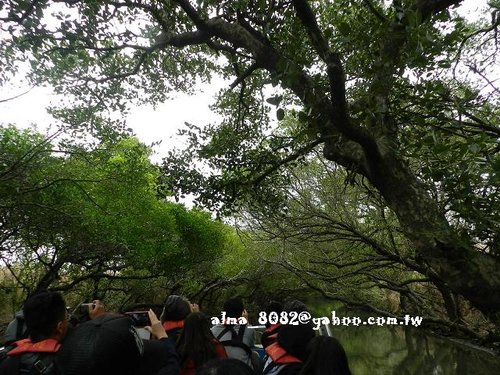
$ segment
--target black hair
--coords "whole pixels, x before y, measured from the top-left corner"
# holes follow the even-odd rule
[[[273,300],[269,301],[265,309],[266,315],[268,318],[266,323],[265,326],[268,327],[272,324],[270,323],[269,322],[269,316],[271,312],[277,313],[278,317],[279,317],[281,312],[283,311],[283,304],[277,301]]]
[[[302,302],[298,300],[290,300],[286,302],[285,303],[283,307],[283,311],[290,312],[297,312],[308,311],[308,309],[306,305]]]
[[[185,320],[183,330],[177,342],[177,351],[182,365],[189,359],[191,359],[196,367],[200,366],[209,360],[216,357],[215,343],[215,339],[210,329],[210,323],[208,317],[204,314],[200,312],[190,313]]]
[[[322,336],[318,336],[313,339],[310,342],[307,349],[308,355],[307,359],[302,368],[300,375],[351,375],[346,354],[341,344],[334,337]]]
[[[232,358],[217,358],[207,362],[201,367],[197,370],[196,375],[255,375],[255,371],[250,367],[240,360]]]
[[[57,324],[66,318],[66,304],[61,294],[56,292],[50,292],[44,291],[33,295],[25,301],[23,308],[24,319],[32,341],[35,342],[50,338],[54,333],[57,327]]]
[[[224,311],[226,312],[226,316],[230,318],[237,318],[241,317],[244,309],[242,298],[238,296],[227,299],[224,303]]]
[[[315,332],[311,323],[307,324],[300,324],[296,326],[292,325],[283,325],[280,329],[277,338],[278,344],[288,353],[304,361],[307,356],[307,346],[311,340],[315,337]]]
[[[164,306],[160,319],[163,324],[166,321],[178,321],[183,320],[191,313],[191,309],[189,301],[185,298],[177,295],[170,295],[167,299]]]

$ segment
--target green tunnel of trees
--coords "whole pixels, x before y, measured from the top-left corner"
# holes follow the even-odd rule
[[[3,279],[1,293],[22,299],[16,287],[26,292],[47,287],[74,293],[75,300],[107,291],[118,305],[178,291],[211,304],[229,290],[238,290],[260,304],[275,293],[302,296],[313,291],[318,297],[380,314],[420,313],[430,325],[491,342],[499,341],[500,319],[500,175],[498,59],[500,4],[492,0],[477,20],[466,19],[457,12],[458,0],[357,1],[251,0],[229,1],[14,1],[4,2],[0,8],[2,85],[18,74],[22,62],[30,66],[26,79],[33,85],[49,84],[68,101],[49,110],[61,126],[60,132],[49,137],[3,124],[0,140],[0,242]],[[114,120],[133,105],[161,103],[176,91],[192,92],[199,81],[208,82],[217,76],[233,81],[218,94],[212,107],[221,120],[210,124],[188,124],[182,132],[188,146],[170,151],[159,167],[149,161],[150,150],[127,132],[123,122]],[[192,193],[198,208],[189,210],[173,200]]]

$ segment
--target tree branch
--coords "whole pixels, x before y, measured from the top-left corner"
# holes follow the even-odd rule
[[[9,98],[4,99],[0,99],[0,103],[2,103],[16,99],[22,96],[28,94],[32,89],[33,91],[34,86],[31,87],[31,88],[26,91],[22,93]]]
[[[309,4],[306,0],[293,0],[294,7],[309,37],[314,48],[323,61],[327,64],[327,74],[329,78],[331,101],[333,107],[329,115],[332,121],[332,125],[351,140],[361,145],[369,159],[378,160],[380,157],[377,144],[373,138],[364,128],[354,125],[350,120],[348,113],[345,86],[345,77],[342,63],[338,54],[331,51],[319,28],[314,14]]]

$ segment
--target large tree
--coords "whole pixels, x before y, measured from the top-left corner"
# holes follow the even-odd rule
[[[2,31],[11,36],[2,40],[4,79],[15,72],[20,58],[31,61],[31,80],[51,83],[58,92],[74,94],[73,119],[85,108],[122,110],[131,101],[156,103],[165,99],[173,89],[190,90],[198,78],[206,79],[215,73],[236,78],[217,103],[223,117],[221,124],[210,126],[203,134],[190,133],[198,147],[188,150],[208,160],[216,173],[208,178],[187,166],[187,159],[171,156],[166,165],[167,176],[175,176],[177,187],[206,193],[200,197],[208,205],[221,200],[231,203],[246,196],[256,197],[270,187],[277,171],[322,144],[323,157],[347,169],[353,178],[360,175],[376,189],[397,217],[404,233],[414,247],[417,261],[427,269],[426,276],[465,298],[499,324],[500,276],[498,253],[498,135],[498,89],[490,74],[496,60],[499,19],[498,2],[490,2],[493,23],[473,26],[451,11],[461,0],[334,1],[277,0],[203,1],[175,0],[141,1],[80,0],[54,1],[5,1],[1,10]],[[276,128],[269,128],[265,85],[272,85],[277,92],[267,102],[279,106],[278,121],[288,114],[296,119]],[[466,157],[463,166],[457,158],[474,154],[473,163]]]

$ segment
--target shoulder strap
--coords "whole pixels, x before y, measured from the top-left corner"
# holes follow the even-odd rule
[[[56,375],[55,357],[55,353],[25,353],[25,354],[11,358],[18,360],[19,371],[16,373],[19,375]]]
[[[227,326],[217,337],[221,344],[225,346],[231,346],[240,348],[244,350],[250,358],[252,354],[250,347],[243,342],[243,337],[245,330],[246,326],[242,325],[239,329],[237,334],[233,326]],[[231,340],[224,340],[220,341],[220,338],[224,336],[227,332],[231,332]]]
[[[240,325],[237,336],[236,336],[239,341],[243,342],[243,339],[246,328],[246,325]]]
[[[26,330],[24,330],[25,326],[24,318],[19,317],[21,316],[17,316],[15,317],[16,321],[16,340],[19,340],[27,337],[28,336]]]
[[[32,375],[51,375],[55,374],[55,368],[54,364],[55,354],[41,354],[38,358],[33,364],[29,374]]]
[[[231,338],[235,332],[233,327],[229,325],[225,325],[224,327],[226,327],[217,335],[216,339],[219,341],[226,333],[231,332]]]

